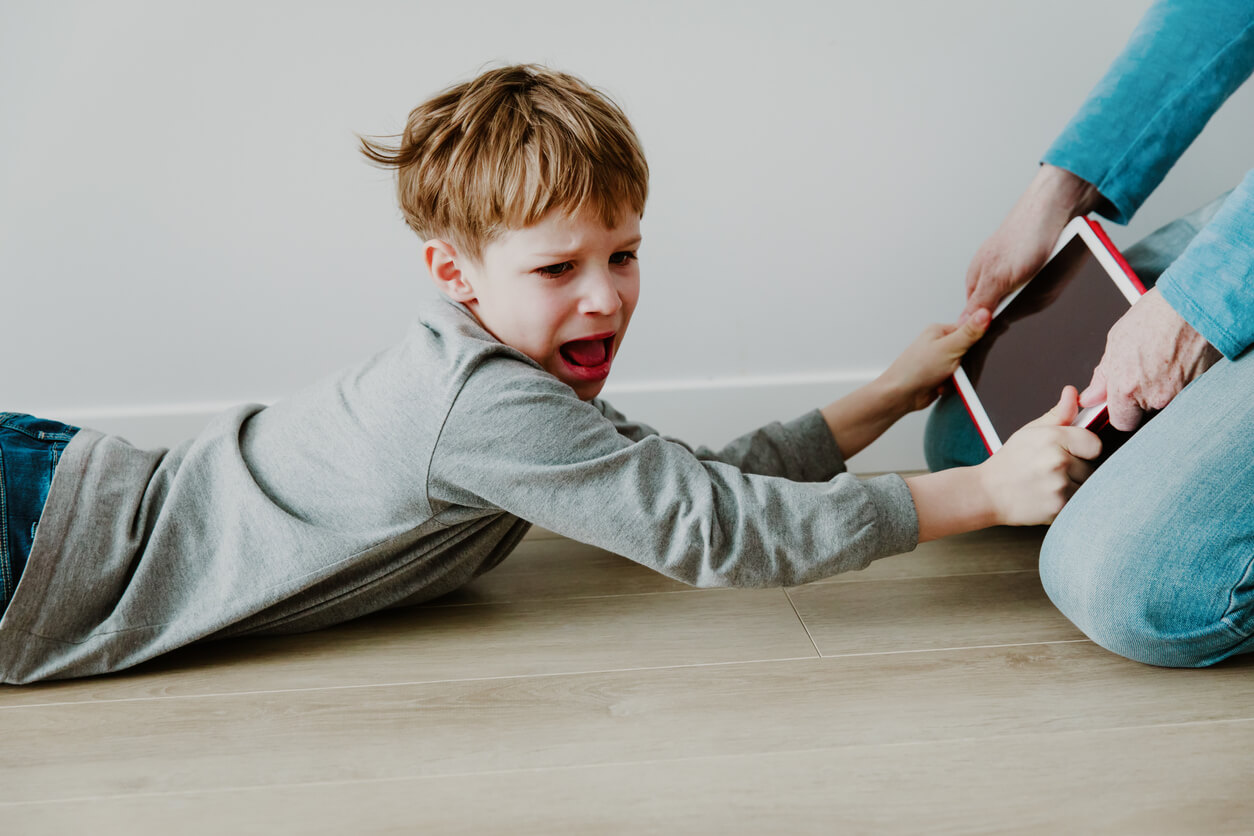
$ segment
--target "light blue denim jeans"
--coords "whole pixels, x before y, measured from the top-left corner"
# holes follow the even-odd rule
[[[1204,666],[1254,649],[1254,355],[1248,352],[1233,360],[1222,360],[1189,386],[1106,461],[1069,502],[1046,535],[1039,561],[1044,589],[1057,607],[1097,644],[1126,657],[1151,664],[1176,667]],[[959,399],[951,396],[936,404],[925,433],[925,454],[932,469],[978,463],[988,456]],[[1146,285],[1152,284],[1223,202],[1219,200],[1160,229],[1124,253]]]

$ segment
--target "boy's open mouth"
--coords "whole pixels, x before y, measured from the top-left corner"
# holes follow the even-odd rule
[[[614,333],[607,336],[569,341],[560,346],[559,353],[567,366],[575,376],[586,379],[601,379],[608,375],[614,338]]]

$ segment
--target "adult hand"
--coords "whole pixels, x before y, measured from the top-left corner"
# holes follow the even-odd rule
[[[1104,355],[1080,399],[1081,406],[1092,406],[1107,400],[1111,424],[1118,430],[1129,431],[1138,425],[1146,411],[1162,409],[1191,381],[1199,376],[1219,359],[1220,354],[1164,300],[1156,288],[1144,295],[1112,328],[1108,335]]]
[[[980,308],[994,309],[1001,298],[1033,276],[1047,260],[1064,226],[1074,217],[1091,211],[1102,198],[1092,185],[1066,170],[1045,164],[1040,169],[1027,189],[999,227],[979,248],[969,266],[966,278],[967,301],[962,313],[963,317]]]

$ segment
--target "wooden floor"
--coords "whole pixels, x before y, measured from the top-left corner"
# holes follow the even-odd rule
[[[1250,833],[1254,828],[1254,660],[1245,658],[1202,672],[1156,669],[1119,659],[1086,641],[1046,600],[1035,570],[1039,531],[1000,529],[929,545],[857,573],[790,590],[692,590],[611,555],[541,533],[531,537],[501,568],[438,604],[397,610],[317,634],[199,646],[121,676],[22,688],[0,687],[0,834],[437,833],[742,833],[979,832]]]

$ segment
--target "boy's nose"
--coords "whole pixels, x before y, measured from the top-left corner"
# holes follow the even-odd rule
[[[613,278],[607,274],[599,273],[587,276],[580,302],[580,312],[587,314],[611,315],[617,312],[622,306],[622,300],[615,282]]]

